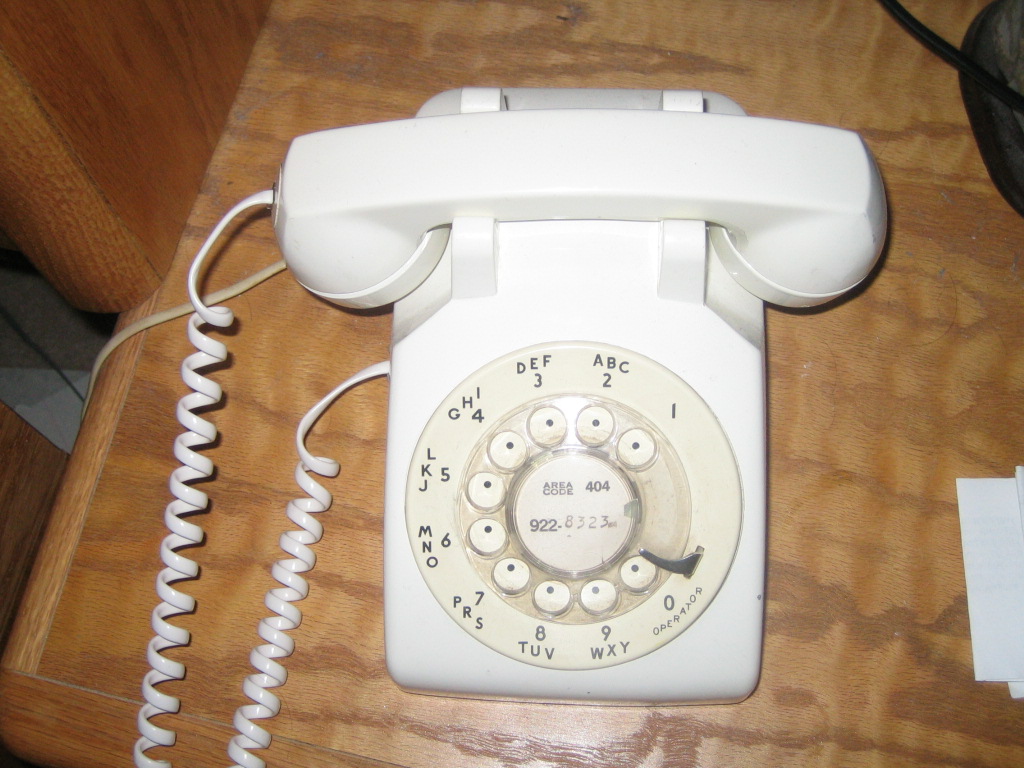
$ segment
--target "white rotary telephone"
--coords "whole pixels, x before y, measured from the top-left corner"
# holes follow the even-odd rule
[[[286,511],[301,529],[281,536],[288,556],[271,571],[281,584],[265,600],[275,615],[261,621],[244,692],[254,702],[238,708],[229,754],[239,765],[263,764],[250,750],[268,747],[271,735],[255,722],[276,714],[294,629],[322,527],[310,514],[327,510],[331,496],[309,473],[333,474],[338,465],[304,450],[305,432],[334,397],[357,382],[390,372],[384,529],[385,653],[391,677],[407,690],[485,698],[634,703],[735,702],[750,694],[759,678],[764,604],[766,502],[763,302],[802,307],[823,303],[853,288],[869,274],[881,251],[887,226],[883,186],[869,151],[855,134],[832,128],[750,117],[725,96],[697,91],[650,91],[466,88],[436,95],[413,119],[324,131],[294,139],[276,187],[240,202],[213,231],[188,273],[194,313],[187,330],[197,350],[181,367],[191,391],[179,401],[176,455],[157,592],[135,757],[138,766],[165,766],[145,753],[174,743],[175,734],[150,718],[178,710],[180,702],[161,683],[184,677],[184,664],[162,652],[190,641],[188,631],[167,621],[194,608],[194,600],[176,582],[198,577],[199,566],[177,550],[202,541],[200,525],[185,516],[206,509],[207,495],[192,482],[213,475],[212,461],[195,450],[215,440],[217,428],[195,412],[220,400],[221,388],[198,371],[227,358],[226,346],[201,328],[232,324],[230,308],[205,306],[197,292],[199,267],[228,220],[250,205],[270,206],[282,251],[295,278],[320,297],[357,309],[394,303],[392,359],[355,374],[311,410],[299,425],[297,481],[308,494]]]
[[[272,568],[279,583],[265,601],[275,615],[263,620],[244,691],[253,703],[239,707],[228,755],[240,765],[262,765],[255,753],[272,739],[256,721],[276,715],[294,628],[322,527],[310,514],[327,510],[331,497],[310,475],[336,473],[338,465],[305,451],[304,434],[335,396],[361,381],[390,372],[384,529],[385,653],[391,677],[406,690],[471,697],[654,704],[739,701],[751,693],[759,678],[764,604],[766,502],[763,302],[802,307],[826,302],[861,283],[879,258],[886,230],[885,198],[878,171],[864,143],[850,131],[747,116],[725,96],[697,91],[650,91],[466,88],[436,95],[414,119],[322,131],[293,141],[276,188],[247,197],[214,229],[189,271],[189,291],[195,311],[187,330],[197,350],[181,367],[191,391],[179,401],[178,468],[172,473],[160,572],[135,753],[136,766],[165,766],[147,750],[174,744],[175,733],[150,719],[181,704],[161,683],[185,676],[185,665],[162,652],[189,642],[189,632],[167,620],[194,608],[194,600],[175,583],[198,576],[199,566],[176,550],[203,540],[200,527],[184,516],[206,508],[207,494],[190,483],[212,475],[212,461],[194,450],[214,440],[218,430],[195,411],[220,400],[220,387],[198,371],[226,358],[226,347],[201,327],[231,325],[231,309],[206,306],[197,294],[200,265],[228,221],[247,206],[270,206],[286,262],[299,282],[321,297],[355,309],[394,303],[392,359],[359,372],[316,405],[299,424],[297,481],[309,495],[288,505],[287,516],[302,528],[280,538],[288,556]]]
[[[661,703],[741,700],[754,689],[760,670],[765,546],[765,475],[763,302],[803,307],[828,301],[862,282],[879,256],[886,230],[885,194],[875,164],[858,135],[834,128],[749,117],[727,97],[704,92],[465,88],[431,98],[414,119],[325,131],[295,139],[283,167],[273,213],[279,241],[292,273],[308,290],[345,306],[370,307],[395,302],[385,500],[385,627],[387,668],[403,688],[467,696]]]

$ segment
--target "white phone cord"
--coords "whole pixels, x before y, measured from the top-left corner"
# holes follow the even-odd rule
[[[195,257],[188,276],[188,292],[195,311],[188,322],[188,337],[197,350],[182,362],[181,377],[193,391],[179,399],[176,418],[187,431],[176,437],[173,452],[181,465],[171,473],[169,484],[175,499],[165,508],[164,521],[170,532],[161,543],[161,559],[166,567],[157,575],[156,590],[161,601],[153,610],[151,622],[155,635],[148,645],[147,658],[151,667],[143,679],[142,692],[146,702],[140,709],[137,720],[140,736],[134,747],[135,764],[140,768],[170,768],[170,761],[152,759],[144,752],[155,746],[172,746],[176,738],[175,732],[155,725],[149,720],[155,715],[180,711],[180,699],[155,689],[159,683],[185,678],[185,664],[165,658],[161,653],[170,648],[188,644],[190,631],[170,624],[166,618],[194,611],[195,599],[172,587],[173,582],[197,577],[199,568],[196,562],[179,554],[175,550],[202,542],[204,534],[199,526],[180,518],[183,514],[206,509],[208,496],[188,484],[213,474],[213,461],[192,449],[211,443],[217,436],[216,426],[193,413],[196,409],[220,402],[222,391],[217,383],[199,374],[196,370],[227,359],[227,350],[224,344],[205,335],[198,327],[203,323],[225,328],[233,322],[233,314],[227,306],[207,307],[199,297],[197,286],[200,269],[211,247],[229,223],[248,207],[273,205],[273,191],[268,190],[245,199],[228,212],[213,230]]]
[[[282,534],[278,543],[290,557],[280,559],[272,566],[272,575],[283,586],[269,590],[265,598],[265,606],[275,614],[260,621],[256,632],[265,643],[254,648],[250,655],[250,662],[257,672],[248,676],[243,684],[243,692],[255,703],[240,706],[233,717],[237,733],[228,744],[228,755],[234,762],[233,768],[265,768],[265,761],[248,750],[268,748],[272,738],[269,732],[252,721],[273,717],[280,712],[280,698],[268,689],[282,686],[287,678],[287,669],[275,659],[291,656],[295,641],[285,633],[298,627],[302,618],[301,610],[293,604],[308,595],[308,582],[300,575],[314,568],[316,556],[310,546],[321,539],[324,527],[312,515],[330,509],[333,496],[308,473],[313,472],[325,477],[336,477],[341,467],[333,459],[312,456],[305,446],[305,439],[311,427],[329,406],[347,390],[370,379],[388,375],[391,365],[386,361],[367,367],[338,386],[316,404],[300,422],[296,435],[296,445],[300,460],[295,469],[295,480],[307,496],[289,501],[285,515],[301,529]]]

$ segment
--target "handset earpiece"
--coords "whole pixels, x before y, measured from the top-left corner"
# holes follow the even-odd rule
[[[860,168],[855,176],[846,169],[844,173],[862,189],[861,193],[841,202],[837,199],[817,210],[809,206],[798,216],[764,220],[743,230],[709,221],[709,239],[714,250],[730,275],[746,290],[766,302],[787,307],[808,307],[822,304],[851,290],[868,276],[880,256],[887,228],[887,214],[884,190],[880,174],[867,148],[861,144]],[[820,174],[840,174],[843,168],[820,168]]]
[[[368,309],[383,306],[406,296],[423,282],[442,258],[450,233],[450,223],[440,222],[424,230],[416,243],[407,230],[361,215],[340,219],[330,214],[335,203],[329,194],[318,194],[315,176],[301,161],[290,164],[286,161],[277,183],[273,213],[274,227],[283,253],[295,279],[314,294],[343,306],[359,309]]]
[[[305,280],[298,273],[295,278],[307,289],[323,298],[343,306],[356,309],[369,309],[386,305],[405,297],[419,286],[428,277],[442,257],[451,231],[451,225],[441,225],[423,232],[419,242],[405,261],[378,259],[375,264],[367,259],[353,259],[350,277],[352,290],[335,292],[323,285],[318,278],[322,273],[316,270]],[[391,249],[390,254],[397,256],[399,252]]]

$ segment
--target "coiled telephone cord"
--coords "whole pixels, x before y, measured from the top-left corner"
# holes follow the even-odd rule
[[[227,306],[207,307],[199,297],[197,285],[199,272],[209,250],[229,223],[243,211],[254,206],[273,205],[273,191],[264,191],[245,199],[229,211],[212,231],[193,261],[188,277],[189,296],[195,310],[188,323],[188,337],[197,351],[183,361],[181,371],[182,379],[193,391],[180,399],[177,406],[177,419],[186,431],[175,438],[174,453],[181,465],[171,473],[169,484],[174,499],[165,507],[164,522],[170,532],[161,543],[161,558],[165,566],[157,576],[156,591],[161,601],[153,610],[151,622],[155,634],[148,646],[147,658],[151,667],[143,679],[142,692],[146,702],[140,709],[137,720],[140,736],[134,747],[135,764],[140,768],[170,768],[170,761],[154,759],[144,753],[154,746],[172,746],[176,738],[174,731],[156,726],[151,720],[154,715],[179,712],[180,699],[155,688],[161,682],[184,679],[186,665],[163,656],[167,649],[187,644],[190,639],[189,630],[169,624],[168,618],[194,611],[195,599],[170,585],[175,582],[198,576],[198,563],[176,552],[182,548],[200,543],[205,535],[199,526],[183,519],[181,515],[207,509],[208,495],[189,484],[212,475],[214,462],[193,450],[213,442],[217,434],[216,426],[195,414],[197,409],[218,403],[222,395],[221,386],[202,375],[197,370],[226,359],[228,350],[224,344],[205,335],[198,327],[204,323],[225,328],[233,322],[233,314]]]
[[[288,502],[285,515],[300,529],[282,533],[279,543],[288,557],[277,560],[272,569],[272,576],[283,586],[269,590],[264,603],[274,615],[262,619],[256,630],[264,643],[254,648],[249,661],[258,672],[247,677],[243,685],[244,694],[254,702],[236,709],[234,724],[239,733],[228,744],[228,755],[235,763],[233,768],[264,768],[266,762],[249,750],[267,748],[271,741],[270,733],[253,721],[273,717],[280,711],[280,698],[269,689],[283,685],[287,678],[287,669],[277,660],[292,655],[295,641],[286,633],[298,627],[303,616],[295,603],[308,595],[308,583],[301,574],[313,569],[317,557],[310,547],[321,539],[324,527],[313,515],[327,510],[332,504],[332,495],[311,476],[310,472],[327,477],[336,476],[341,468],[337,462],[328,458],[312,456],[305,446],[305,439],[311,427],[327,408],[347,390],[365,381],[389,374],[390,364],[386,361],[369,366],[339,385],[313,407],[301,421],[297,430],[296,445],[300,460],[295,469],[295,481],[306,495]]]

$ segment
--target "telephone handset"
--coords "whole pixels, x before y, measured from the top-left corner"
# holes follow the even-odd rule
[[[807,306],[830,300],[855,286],[875,263],[885,232],[884,194],[872,158],[856,133],[820,126],[744,116],[737,104],[719,95],[684,92],[548,91],[556,97],[531,96],[530,89],[464,89],[431,99],[415,119],[323,131],[294,139],[281,173],[274,220],[282,250],[296,278],[315,293],[349,307],[379,306],[395,301],[418,286],[439,260],[448,226],[455,217],[489,218],[497,221],[558,220],[705,221],[715,235],[716,255],[740,284],[764,300],[787,306]],[[635,93],[660,95],[660,109],[645,108]],[[551,108],[559,96],[568,107],[579,101],[586,108]]]
[[[385,639],[388,671],[406,689],[466,696],[660,703],[741,700],[754,689],[760,671],[765,543],[763,301],[804,307],[833,299],[861,282],[878,259],[886,231],[885,196],[876,166],[860,138],[844,130],[750,117],[724,96],[696,91],[604,91],[478,88],[445,92],[427,103],[415,119],[326,131],[295,139],[282,169],[273,213],[279,242],[295,278],[319,296],[355,308],[395,302],[385,497]]]

